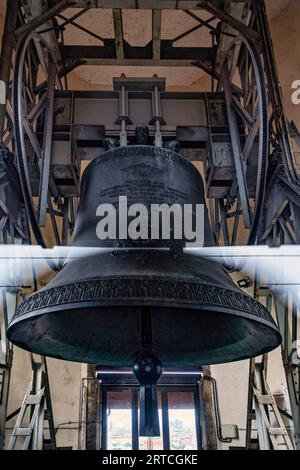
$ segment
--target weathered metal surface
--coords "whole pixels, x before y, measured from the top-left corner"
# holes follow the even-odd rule
[[[150,311],[153,349],[165,367],[196,367],[202,364],[219,363],[243,359],[272,350],[280,343],[280,335],[266,308],[237,288],[223,269],[210,261],[169,252],[117,249],[120,244],[132,246],[132,242],[118,239],[108,242],[117,248],[112,254],[103,254],[92,258],[70,259],[62,270],[46,288],[25,300],[18,310],[8,329],[8,337],[14,343],[24,348],[48,355],[69,360],[119,366],[131,366],[136,354],[142,349],[141,323],[146,305]],[[181,156],[167,149],[143,146],[134,146],[110,150],[92,162],[86,170],[82,178],[81,199],[74,233],[73,246],[103,246],[104,242],[96,237],[96,208],[101,203],[117,204],[119,195],[127,194],[129,204],[136,202],[146,204],[205,204],[203,183],[197,170]],[[205,246],[213,243],[206,210],[204,216]],[[153,241],[148,240],[138,246],[153,247]],[[172,239],[166,244],[173,245]]]
[[[145,46],[141,47],[137,46],[131,46],[125,42],[124,45],[124,57],[119,56],[115,53],[119,43],[115,40],[111,39],[106,39],[103,46],[85,46],[69,45],[61,46],[60,50],[67,64],[75,60],[83,60],[85,65],[108,65],[123,66],[127,65],[134,66],[182,66],[184,67],[192,65],[192,62],[201,59],[207,61],[211,66],[215,55],[215,49],[211,47],[194,47],[190,48],[184,47],[170,47],[169,41],[161,40],[161,55],[160,59],[154,59],[152,53],[155,43],[151,42]],[[120,51],[118,47],[119,55]]]

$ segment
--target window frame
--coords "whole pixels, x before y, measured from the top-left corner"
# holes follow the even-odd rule
[[[120,384],[118,378],[114,384],[112,380],[107,384],[101,384],[101,433],[100,443],[102,450],[107,450],[107,394],[112,391],[116,392],[117,391],[121,392],[130,390],[131,396],[131,436],[132,450],[139,450],[138,419],[138,408],[139,388],[137,384],[127,383]],[[162,384],[158,385],[158,392],[161,392],[162,418],[162,430],[163,450],[170,450],[170,426],[169,419],[168,396],[168,392],[188,392],[193,393],[195,416],[195,423],[197,447],[198,451],[202,449],[201,411],[200,404],[199,389],[198,382],[194,384],[183,384],[179,385],[167,384]]]

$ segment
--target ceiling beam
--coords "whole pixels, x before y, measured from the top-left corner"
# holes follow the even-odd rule
[[[159,60],[161,55],[161,10],[152,10],[152,31],[153,59],[155,60]]]
[[[161,46],[160,59],[153,59],[153,48],[152,41],[144,47],[131,46],[124,40],[124,58],[118,58],[116,52],[116,46],[114,40],[109,39],[104,41],[104,46],[85,46],[67,45],[61,46],[61,51],[67,65],[71,61],[78,60],[82,62],[86,65],[118,65],[167,66],[190,66],[194,62],[198,60],[204,60],[212,64],[215,56],[215,48],[209,47],[174,47],[170,46],[170,42],[165,40],[161,40]]]
[[[122,10],[120,9],[113,9],[113,23],[114,27],[115,41],[116,55],[118,60],[123,60],[124,58],[124,42],[123,31]]]
[[[85,8],[92,8],[115,9],[121,8],[126,9],[157,9],[161,10],[163,9],[172,10],[181,9],[196,10],[200,10],[204,8],[199,5],[199,0],[75,0],[76,7]],[[213,3],[217,6],[221,7],[225,0],[214,0]],[[232,0],[233,2],[240,1],[242,0]]]

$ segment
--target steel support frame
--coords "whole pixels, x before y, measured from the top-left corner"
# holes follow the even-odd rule
[[[27,391],[20,409],[16,411],[17,418],[15,426],[10,439],[8,443],[7,450],[14,450],[20,439],[22,440],[22,450],[44,450],[47,446],[45,438],[45,430],[44,421],[47,419],[49,425],[48,429],[50,437],[48,445],[51,450],[56,450],[56,441],[53,417],[50,391],[46,359],[41,356],[36,358],[33,354],[30,353],[31,371],[31,379]],[[26,420],[29,416],[29,426]]]
[[[279,330],[283,339],[281,348],[283,368],[284,368],[291,411],[291,428],[290,437],[296,450],[300,450],[300,365],[300,360],[294,361],[297,354],[297,316],[298,310],[289,293],[285,292],[281,294],[272,292],[268,286],[260,285],[259,281],[255,281],[254,294],[257,299],[265,303],[270,313],[274,311]],[[247,413],[246,436],[246,449],[251,450],[252,421],[256,419],[259,446],[261,450],[269,450],[273,449],[274,442],[270,438],[267,427],[260,410],[258,403],[254,398],[253,388],[259,390],[261,394],[270,394],[267,383],[268,355],[264,355],[259,363],[255,358],[249,361],[249,383]],[[255,415],[253,415],[253,401],[255,405]]]
[[[0,308],[2,320],[0,327],[0,335],[1,341],[0,348],[0,449],[4,448],[5,444],[5,433],[10,386],[11,371],[13,360],[13,347],[6,337],[6,329],[14,314],[18,303],[18,298],[20,290],[19,281],[17,272],[13,272],[9,271],[8,260],[0,259],[2,265],[1,272],[6,272],[11,274],[7,276],[7,285],[0,286]],[[20,233],[25,239],[26,235],[22,231],[18,224],[19,220],[12,222],[9,217],[9,214],[3,214],[5,207],[4,201],[0,201],[0,214],[2,215],[0,227],[0,244],[20,244],[25,240],[21,238]]]
[[[4,29],[2,40],[2,44],[6,46],[1,48],[0,67],[0,79],[4,85],[5,97],[5,103],[0,103],[0,135],[1,141],[3,135],[5,124],[6,113],[7,103],[7,97],[9,88],[9,84],[11,72],[13,51],[14,47],[15,39],[13,33],[16,26],[17,18],[17,0],[13,0],[9,2],[9,8],[7,8],[5,20]]]
[[[279,329],[283,338],[282,349],[282,358],[289,395],[290,402],[293,421],[295,446],[297,450],[300,450],[300,369],[299,360],[297,364],[293,360],[293,355],[297,354],[297,347],[294,343],[297,330],[295,332],[295,324],[293,324],[293,318],[297,318],[297,308],[295,312],[295,305],[290,306],[288,300],[288,295],[285,295],[285,300],[278,297],[274,297],[275,310]],[[290,315],[292,315],[292,322],[290,322]]]
[[[17,294],[12,292],[7,292],[7,290],[2,288],[1,291],[1,299],[0,303],[3,314],[3,322],[0,329],[1,333],[1,350],[0,373],[0,449],[3,449],[5,445],[5,434],[7,411],[8,403],[11,372],[13,357],[13,350],[12,346],[8,341],[5,334],[6,328],[15,311],[17,298]]]
[[[209,12],[216,16],[249,39],[254,41],[263,59],[267,77],[269,93],[271,98],[270,105],[270,126],[273,130],[272,143],[276,145],[275,150],[280,149],[282,171],[277,169],[273,175],[269,172],[269,183],[265,198],[265,207],[258,234],[262,237],[264,224],[266,220],[266,213],[268,209],[268,196],[276,183],[285,196],[286,204],[284,211],[279,212],[273,220],[272,228],[264,236],[265,241],[272,241],[275,246],[282,244],[299,243],[300,238],[299,233],[300,225],[299,221],[300,211],[299,198],[300,190],[299,177],[296,170],[288,125],[283,109],[283,99],[278,77],[264,2],[253,2],[252,18],[249,24],[253,26],[253,34],[249,34],[249,27],[245,28],[235,22],[226,13],[218,11],[215,7],[208,7]],[[288,320],[289,312],[288,302],[283,302],[278,297],[274,297],[274,301],[278,325],[283,338],[282,348],[283,366],[285,371],[293,419],[295,448],[299,449],[300,413],[299,386],[299,365],[292,364],[292,356],[295,351],[293,341],[299,339],[296,320],[293,321],[293,333],[291,333]],[[224,211],[221,210],[221,223],[215,220],[214,224],[218,227],[223,226],[224,240],[228,239],[228,228],[224,223]],[[234,104],[227,81],[227,88],[225,79],[225,93],[227,89],[227,104],[234,108]],[[220,81],[220,74],[216,70],[206,67],[209,74]],[[247,447],[251,435],[247,425]],[[248,404],[252,402],[252,391],[249,391]],[[235,133],[236,126],[232,126],[231,136]],[[208,6],[209,2],[200,2],[201,6]],[[268,439],[261,446],[268,448]],[[260,435],[263,436],[264,431],[262,422]],[[250,367],[250,376],[254,374]],[[257,32],[261,36],[258,40]]]
[[[7,417],[7,407],[9,396],[9,387],[13,355],[13,347],[6,339],[5,331],[9,322],[14,314],[20,289],[15,286],[6,289],[1,286],[1,309],[3,313],[3,323],[1,327],[1,344],[0,379],[0,448],[5,446],[5,432]],[[52,125],[54,90],[56,77],[53,72],[51,76],[52,84],[52,95],[46,93],[41,95],[41,99],[37,101],[36,106],[32,107],[26,118],[26,123],[33,146],[39,157],[43,157],[44,161],[50,161],[49,153],[51,149]],[[9,1],[6,15],[0,70],[0,79],[5,82],[6,90],[10,90],[10,74],[13,63],[13,54],[17,44],[15,33],[16,23],[18,14],[17,1],[13,6],[13,1]],[[44,408],[47,407],[47,416],[52,443],[55,443],[54,426],[49,385],[47,380],[47,389],[42,399],[43,404],[37,417],[31,440],[31,449],[43,449],[43,444],[42,440],[44,423]],[[0,201],[0,213],[4,212],[5,223],[1,224],[0,242],[12,244],[22,242],[21,237],[28,242],[30,238],[23,212],[21,216],[26,227],[26,234],[22,230],[22,222],[10,220],[9,216],[6,212],[5,201]],[[46,107],[48,111],[48,131],[45,137],[45,149],[40,147],[35,135],[31,130],[34,123],[44,111]],[[51,19],[56,11],[61,11],[70,4],[62,1],[60,6],[41,16],[32,22],[28,22],[19,28],[17,36],[21,38],[34,28]],[[47,368],[43,358],[40,363],[32,362],[32,386],[35,390],[47,374]],[[9,126],[9,118],[6,119],[10,104],[10,96],[7,92],[7,106],[3,105],[0,108],[0,116],[1,138],[5,130],[5,125]],[[42,193],[45,197],[41,199],[44,217],[46,212],[47,196],[50,176],[47,170],[47,165],[43,165],[43,175],[44,183]],[[13,133],[4,141],[12,150],[14,147]],[[27,61],[31,75],[30,79],[32,85],[36,82],[33,74],[37,72],[34,67],[30,67]],[[40,51],[32,55],[32,66]],[[19,11],[21,18],[23,12]],[[1,263],[6,262],[2,259]]]

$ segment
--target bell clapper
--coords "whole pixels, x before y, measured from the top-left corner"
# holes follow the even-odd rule
[[[162,364],[159,358],[153,353],[152,348],[151,307],[143,307],[141,310],[141,316],[142,348],[133,364],[133,372],[140,385],[140,427],[139,432],[140,436],[153,437],[160,436],[157,394],[157,383],[161,376],[162,372]]]

